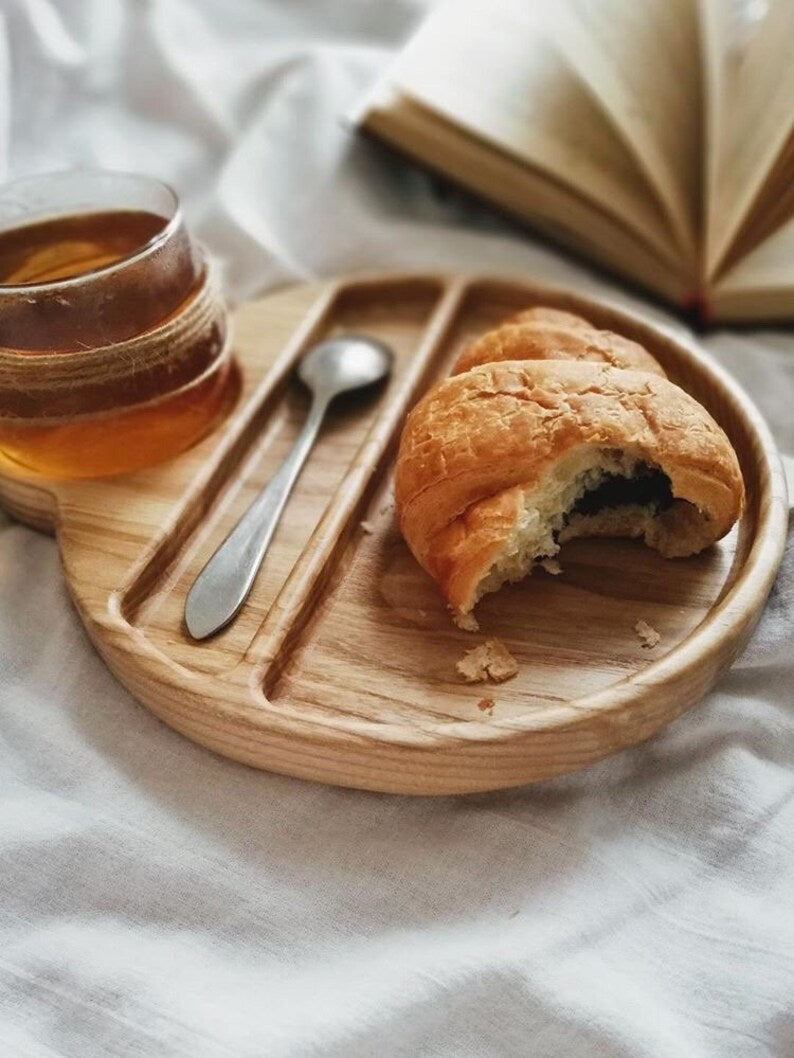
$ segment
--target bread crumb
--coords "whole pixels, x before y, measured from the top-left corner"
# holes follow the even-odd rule
[[[480,628],[478,621],[472,613],[462,614],[457,614],[453,613],[452,619],[454,624],[460,629],[467,632],[478,632]]]
[[[369,521],[365,520],[360,522],[360,527],[363,532],[369,535],[373,534],[375,530],[374,525]]]
[[[495,700],[492,698],[482,698],[477,702],[477,707],[481,712],[486,712],[490,715],[492,714],[495,704]]]
[[[544,558],[538,563],[548,574],[555,576],[562,573],[562,568],[559,562],[556,558]]]
[[[493,682],[502,682],[516,675],[519,671],[517,662],[504,645],[497,639],[492,638],[466,652],[456,664],[456,669],[467,683],[483,682],[490,678]]]
[[[634,628],[640,640],[642,647],[646,649],[653,649],[661,642],[661,634],[644,620],[638,620],[635,625]]]

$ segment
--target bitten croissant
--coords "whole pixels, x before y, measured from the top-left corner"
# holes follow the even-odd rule
[[[575,318],[567,339],[538,336],[539,327],[525,344],[510,336],[510,359],[479,360],[488,348],[500,350],[504,326],[465,349],[453,376],[434,386],[408,415],[397,458],[396,501],[401,530],[414,556],[437,582],[454,612],[468,614],[483,595],[526,575],[536,563],[555,555],[566,541],[578,536],[635,536],[667,557],[689,556],[704,549],[726,534],[743,510],[744,490],[737,458],[724,432],[698,402],[669,380],[645,349]],[[608,348],[615,343],[630,366],[615,366]],[[561,313],[554,312],[553,329],[566,326]],[[579,359],[575,350],[591,353]]]

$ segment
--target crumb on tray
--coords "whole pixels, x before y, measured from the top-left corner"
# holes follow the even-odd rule
[[[456,669],[467,683],[485,682],[488,678],[495,682],[502,682],[518,674],[518,665],[515,659],[498,639],[492,638],[467,652],[456,664]]]
[[[479,624],[473,613],[459,614],[453,613],[452,619],[454,624],[461,630],[469,632],[475,632],[479,631]]]
[[[486,712],[490,715],[492,714],[495,704],[495,700],[492,698],[482,698],[477,702],[477,707],[481,712]]]
[[[555,558],[543,558],[538,564],[549,574],[555,576],[562,573],[562,568],[559,561]]]
[[[661,642],[661,635],[656,629],[643,620],[638,620],[635,625],[634,628],[643,648],[650,649],[655,647]]]

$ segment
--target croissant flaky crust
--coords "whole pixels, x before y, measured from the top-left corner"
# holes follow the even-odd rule
[[[582,318],[571,313],[547,307],[533,307],[509,318],[503,324],[470,343],[463,351],[451,370],[453,375],[487,363],[508,360],[563,360],[574,359],[607,363],[616,367],[642,370],[664,376],[664,370],[642,345],[608,330],[600,330]]]
[[[723,536],[742,513],[745,494],[737,458],[724,432],[698,402],[658,373],[626,369],[588,360],[524,360],[488,362],[447,379],[432,388],[409,415],[398,452],[396,483],[397,512],[404,537],[419,563],[435,578],[451,607],[459,613],[468,613],[484,593],[524,576],[536,562],[556,554],[561,544],[577,535],[637,536],[667,557],[694,555]]]

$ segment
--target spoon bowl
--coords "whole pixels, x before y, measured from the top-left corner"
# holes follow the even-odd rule
[[[386,377],[390,373],[393,357],[391,350],[376,340],[361,335],[349,334],[326,339],[311,348],[301,361],[298,368],[298,376],[315,393],[323,392],[330,399],[335,395],[372,385]]]

